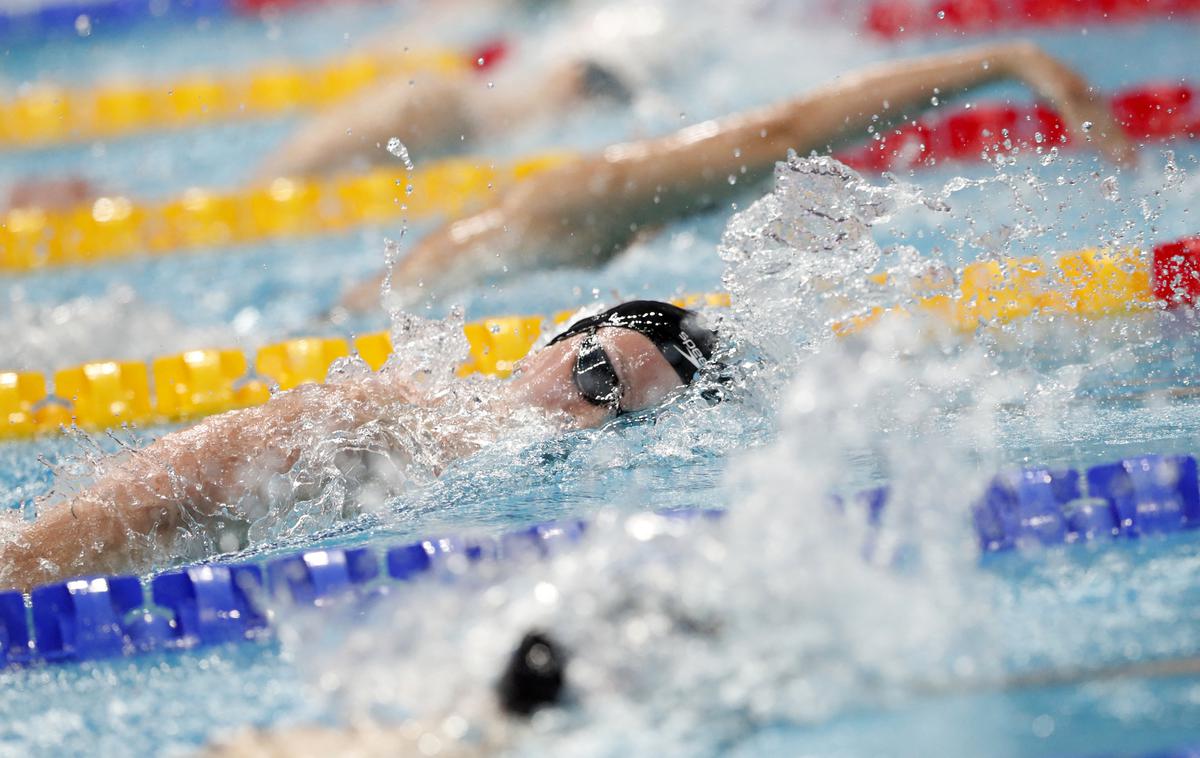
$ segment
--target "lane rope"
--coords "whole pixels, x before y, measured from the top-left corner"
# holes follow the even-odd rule
[[[0,271],[23,272],[55,267],[93,264],[145,255],[162,256],[200,249],[343,232],[362,225],[441,216],[456,216],[484,204],[496,191],[575,160],[570,153],[543,153],[504,163],[469,157],[443,159],[415,169],[378,168],[366,173],[319,180],[278,178],[266,185],[223,192],[192,188],[165,202],[142,204],[122,196],[100,197],[90,204],[66,211],[16,207],[0,217]]]
[[[358,53],[311,65],[267,63],[242,73],[185,75],[173,81],[108,83],[88,88],[73,88],[51,83],[37,83],[23,86],[15,97],[0,103],[0,148],[44,147],[62,143],[121,137],[156,129],[178,129],[225,121],[272,117],[302,110],[318,109],[333,104],[382,80],[421,72],[460,75],[480,66],[481,55],[455,50],[406,50],[393,55]]]
[[[958,34],[987,34],[1002,30],[1101,23],[1113,24],[1176,20],[1184,23],[1200,14],[1200,3],[1195,0],[875,0],[868,7],[864,25],[867,30],[880,37],[892,40],[943,33]]]
[[[0,38],[41,42],[47,37],[74,36],[87,36],[94,32],[116,31],[156,22],[181,23],[258,15],[267,12],[274,14],[333,4],[325,0],[49,0],[49,2],[17,3],[0,11]]]
[[[933,275],[907,282],[914,294],[913,303],[884,307],[877,306],[832,325],[836,335],[847,336],[867,328],[886,315],[927,314],[969,333],[983,326],[1003,324],[1034,316],[1059,314],[1087,318],[1162,309],[1166,307],[1195,306],[1200,298],[1200,237],[1191,237],[1158,244],[1149,256],[1134,248],[1120,250],[1088,249],[1062,255],[1051,263],[1040,257],[1010,258],[972,262],[945,280]],[[902,284],[884,272],[870,277],[872,284],[884,290]]]
[[[168,571],[145,582],[128,575],[80,578],[38,587],[27,596],[17,591],[0,592],[0,667],[79,662],[197,648],[239,641],[270,639],[275,609],[282,605],[359,608],[400,590],[400,584],[430,575],[451,578],[462,571],[462,563],[542,559],[573,546],[590,526],[579,519],[539,523],[498,537],[438,537],[380,550],[368,547],[300,551],[265,563],[206,564]],[[998,473],[971,509],[973,527],[984,555],[1017,549],[1124,540],[1182,532],[1200,527],[1200,483],[1194,456],[1146,455],[1081,469],[1029,468]],[[833,507],[859,509],[873,530],[886,515],[890,490],[885,486],[832,500]],[[632,518],[685,519],[720,519],[722,510],[680,510],[638,515]]]
[[[1061,116],[1043,105],[1019,106],[982,104],[915,121],[876,136],[871,143],[837,156],[845,163],[859,170],[878,172],[916,170],[948,161],[976,161],[1015,152],[1045,151],[1073,146],[1074,141]],[[1144,84],[1120,91],[1109,99],[1117,122],[1132,141],[1139,143],[1200,138],[1200,98],[1195,88],[1183,83]]]
[[[323,382],[334,360],[356,354],[374,371],[383,366],[393,349],[389,333],[377,332],[353,338],[300,338],[265,346],[257,351],[252,363],[239,349],[199,349],[159,357],[149,361],[98,361],[56,371],[51,382],[40,372],[0,371],[0,439],[15,439],[56,432],[72,424],[90,430],[185,421],[268,401],[272,384],[286,390],[307,382]],[[1084,250],[1059,256],[1052,267],[1042,257],[983,261],[968,264],[947,280],[923,280],[912,283],[918,294],[914,304],[875,308],[830,325],[836,336],[845,337],[865,330],[888,314],[927,313],[965,332],[1039,315],[1058,314],[1089,318],[1200,304],[1200,236],[1160,243],[1147,258],[1139,251]],[[549,325],[570,318],[571,310],[551,317],[520,315],[486,319],[463,325],[471,352],[459,375],[478,373],[507,377]],[[672,302],[685,307],[728,307],[728,293],[679,297]],[[884,273],[870,277],[879,288],[895,288],[899,282]]]

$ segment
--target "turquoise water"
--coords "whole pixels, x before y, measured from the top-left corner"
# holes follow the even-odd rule
[[[692,664],[660,656],[640,715],[618,705],[582,706],[581,745],[552,726],[520,752],[553,754],[572,744],[586,754],[629,752],[623,725],[653,732],[654,718],[671,713],[695,727],[689,739],[667,727],[654,749],[665,754],[948,755],[1127,755],[1200,740],[1200,678],[1138,679],[1000,693],[962,684],[932,695],[913,685],[967,660],[973,670],[1036,671],[1199,653],[1196,540],[1189,535],[980,560],[958,556],[968,505],[981,477],[1001,466],[1038,463],[1083,466],[1139,453],[1200,452],[1200,402],[1106,399],[1148,377],[1162,386],[1184,386],[1197,377],[1195,330],[1156,315],[1077,328],[1068,324],[1002,333],[959,355],[929,357],[983,388],[995,377],[971,362],[984,354],[1022,402],[997,404],[995,417],[981,425],[965,404],[928,389],[918,393],[928,424],[898,421],[862,399],[897,391],[887,375],[868,381],[863,353],[826,345],[816,367],[800,351],[738,401],[703,410],[682,401],[642,426],[622,426],[490,450],[457,464],[436,482],[345,524],[253,546],[238,557],[257,558],[312,545],[385,545],[445,532],[498,533],[532,521],[669,507],[743,507],[748,514],[730,564],[728,627],[741,631],[697,654],[695,669],[729,681],[742,662],[753,670],[755,640],[772,629],[770,593],[738,564],[794,575],[798,600],[777,599],[791,623],[834,617],[844,637],[815,658],[803,633],[775,646],[796,655],[781,668],[823,697],[760,677],[744,711],[688,688]],[[384,237],[415,238],[431,226],[424,222],[308,239],[0,279],[0,327],[10,339],[0,354],[5,367],[49,371],[89,359],[148,357],[206,344],[251,348],[292,335],[378,330],[385,317],[367,315],[335,327],[320,320],[345,286],[381,265]],[[285,619],[282,642],[74,667],[0,673],[0,753],[184,753],[237,726],[339,721],[362,691],[313,630],[344,623]],[[998,239],[1013,252],[1047,253],[1109,240],[1156,241],[1195,232],[1196,146],[1175,145],[1175,161],[1188,175],[1170,187],[1157,150],[1119,180],[1120,198],[1106,198],[1101,183],[1113,170],[1081,154],[1043,166],[1029,160],[1012,167],[948,166],[901,179],[933,194],[959,176],[988,182],[952,193],[948,214],[907,207],[873,229],[879,242],[905,244],[951,265],[978,257]],[[486,145],[487,154],[505,157],[552,145],[590,148],[787,96],[865,62],[945,47],[952,41],[928,40],[894,48],[859,38],[848,18],[819,14],[815,24],[768,3],[730,27],[727,14],[688,12],[686,4],[650,4],[669,18],[664,49],[695,51],[661,65],[663,84],[633,113],[587,112]],[[8,83],[34,75],[83,83],[117,73],[165,75],[196,66],[232,67],[284,55],[315,58],[342,50],[412,9],[368,5],[314,11],[273,23],[242,21],[207,28],[13,47],[4,57]],[[33,173],[81,173],[102,187],[154,199],[192,185],[235,186],[296,120],[280,119],[0,156],[0,183]],[[719,289],[725,267],[717,252],[731,207],[668,227],[599,269],[543,272],[461,293],[467,316],[558,310],[594,300]],[[790,556],[749,550],[755,528],[765,546],[781,534],[800,543],[840,533],[804,511],[812,503],[790,478],[848,489],[892,479],[918,494],[904,514],[923,506],[951,527],[923,524],[914,535],[935,546],[911,583],[858,573],[859,547]],[[1194,24],[1149,24],[1038,33],[1037,38],[1106,89],[1195,73]],[[0,505],[19,507],[54,486],[50,463],[77,460],[87,446],[73,438],[0,445]],[[401,645],[395,621],[384,616],[361,627],[378,640],[383,668],[440,685],[459,676],[435,665],[444,649],[424,638]],[[417,588],[399,601],[471,612],[422,621],[453,639],[484,605],[470,590]],[[503,22],[541,39],[566,33],[593,9],[583,2],[571,10]],[[786,385],[792,375],[828,388],[818,421],[787,415],[803,393]],[[435,41],[453,45],[488,29],[485,15]],[[508,592],[540,575],[531,569],[488,581]],[[596,574],[622,587],[618,546]],[[936,379],[888,364],[894,375],[936,387]],[[331,670],[350,683],[333,696],[321,681]],[[148,428],[116,435],[142,442],[166,431]],[[1091,396],[1064,378],[1080,365]],[[737,203],[742,209],[769,188],[756,187]],[[846,571],[848,590],[822,571]],[[1016,88],[995,88],[987,97],[1017,96]],[[578,578],[574,586],[583,597],[597,590]],[[913,538],[899,523],[884,533]],[[980,388],[974,404],[996,402]],[[696,589],[667,584],[681,596]]]

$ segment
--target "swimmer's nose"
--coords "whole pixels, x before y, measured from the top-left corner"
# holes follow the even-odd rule
[[[521,716],[528,716],[541,707],[551,705],[559,701],[563,691],[567,657],[559,644],[550,636],[541,632],[533,631],[526,634],[518,647],[511,655],[497,687],[501,708],[508,713]]]

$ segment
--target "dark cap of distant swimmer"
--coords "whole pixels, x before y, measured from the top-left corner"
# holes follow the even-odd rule
[[[612,68],[592,59],[585,59],[578,64],[580,94],[589,99],[606,100],[623,105],[627,105],[633,101],[633,91],[626,83]]]
[[[538,709],[559,702],[564,685],[567,657],[558,643],[545,633],[532,631],[525,635],[517,649],[510,656],[501,678],[497,684],[497,692],[502,710],[513,715],[528,716]]]
[[[619,327],[639,332],[650,340],[674,369],[684,384],[689,384],[711,358],[717,343],[717,333],[703,325],[698,313],[663,302],[647,300],[636,300],[621,304],[596,315],[577,321],[549,342],[552,345],[576,335],[593,331],[602,327]]]

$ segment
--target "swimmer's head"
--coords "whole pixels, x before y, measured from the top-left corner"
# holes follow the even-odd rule
[[[621,105],[628,105],[633,99],[633,91],[613,69],[594,60],[585,60],[577,64],[578,85],[580,94],[587,100],[600,100],[612,102]]]
[[[517,648],[511,655],[497,684],[497,693],[502,711],[519,716],[528,716],[540,708],[557,703],[561,696],[565,681],[566,655],[557,642],[544,633],[534,631],[526,634]]]
[[[545,349],[525,360],[513,385],[526,402],[552,411],[564,411],[581,427],[596,426],[611,417],[653,406],[682,386],[689,384],[707,365],[717,344],[717,334],[703,325],[698,313],[656,301],[631,301],[576,322],[552,340]]]
[[[555,69],[539,89],[539,97],[544,101],[572,108],[582,103],[608,103],[626,106],[633,101],[634,91],[612,67],[591,59],[571,61]]]

